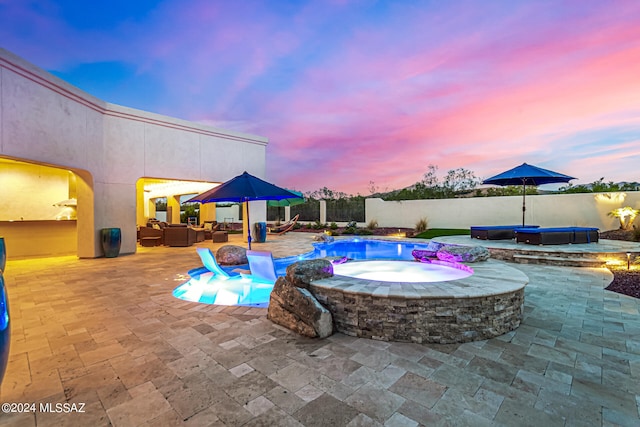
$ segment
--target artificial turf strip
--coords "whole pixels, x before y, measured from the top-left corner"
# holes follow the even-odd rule
[[[430,239],[434,237],[454,235],[470,235],[470,229],[454,229],[432,228],[434,229],[429,229],[413,237],[418,238]]]

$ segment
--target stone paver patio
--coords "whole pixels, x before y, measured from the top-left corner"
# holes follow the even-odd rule
[[[25,426],[363,426],[640,426],[640,301],[604,290],[612,276],[604,269],[509,264],[530,276],[525,292],[525,318],[518,330],[490,340],[451,345],[423,345],[375,341],[336,334],[325,340],[304,339],[266,320],[266,309],[214,306],[186,302],[171,297],[171,290],[187,279],[186,271],[201,264],[194,248],[139,248],[138,254],[109,259],[79,259],[71,257],[8,261],[6,275],[12,318],[11,358],[0,392],[0,402],[84,404],[83,413],[0,413],[0,425]],[[275,257],[310,251],[310,236],[291,233],[254,245],[254,249],[271,250]],[[215,250],[221,244],[199,243]],[[230,243],[241,244],[237,235]]]

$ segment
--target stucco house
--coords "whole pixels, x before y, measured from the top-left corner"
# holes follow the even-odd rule
[[[0,211],[0,235],[5,238],[9,258],[50,256],[74,253],[83,259],[103,256],[99,231],[104,228],[120,228],[122,232],[121,254],[136,252],[136,226],[144,223],[149,201],[144,195],[147,184],[176,180],[207,183],[211,187],[245,171],[264,179],[267,138],[220,129],[200,124],[108,103],[82,91],[6,50],[0,49],[0,193],[3,202]],[[251,205],[251,220],[265,221],[265,204]],[[166,194],[169,205],[179,205],[179,194]],[[65,200],[74,200],[73,215],[65,213]],[[203,207],[203,215],[215,218],[215,208]],[[179,207],[169,220],[179,219]]]

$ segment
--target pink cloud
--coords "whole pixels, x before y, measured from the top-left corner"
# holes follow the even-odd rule
[[[589,182],[604,176],[608,179],[633,179],[638,154],[632,144],[637,142],[639,112],[640,74],[640,3],[620,0],[614,8],[602,2],[566,2],[553,8],[534,2],[489,2],[478,8],[477,2],[422,3],[318,2],[298,3],[166,1],[138,20],[126,20],[109,33],[71,28],[58,18],[52,2],[46,14],[23,7],[11,7],[19,22],[2,35],[9,37],[28,20],[32,33],[23,42],[14,37],[14,45],[31,52],[50,68],[65,67],[75,62],[113,60],[134,64],[141,75],[151,75],[161,83],[157,103],[148,106],[153,111],[268,136],[268,179],[304,191],[326,186],[345,192],[366,192],[370,180],[383,188],[400,188],[418,181],[431,163],[443,172],[464,166],[484,178],[525,161],[551,167]],[[54,52],[46,43],[48,37],[55,44],[71,46],[63,52]]]
[[[453,83],[446,90],[411,94],[409,88],[394,81],[394,72],[399,69],[413,77],[407,70],[421,67],[415,57],[407,67],[400,57],[388,67],[386,85],[377,90],[367,91],[366,82],[356,85],[365,87],[353,95],[348,89],[338,102],[314,98],[312,105],[295,106],[314,115],[343,116],[366,105],[366,120],[353,126],[349,140],[366,140],[368,149],[384,153],[386,165],[403,164],[395,159],[405,159],[404,168],[395,169],[402,175],[407,170],[405,186],[415,181],[428,163],[439,164],[443,170],[475,164],[485,168],[480,173],[502,170],[523,159],[531,158],[546,162],[553,154],[553,146],[561,138],[580,132],[612,128],[628,123],[627,112],[637,110],[637,79],[640,55],[637,46],[625,46],[619,42],[638,39],[638,28],[616,26],[600,30],[596,36],[591,32],[576,34],[575,39],[559,45],[554,42],[554,34],[537,42],[536,46],[500,60],[485,60],[492,65],[492,73],[502,79],[476,79],[487,85],[481,88]],[[333,159],[328,162],[337,172],[361,155],[363,145],[355,142],[355,147],[339,149],[341,159]],[[336,72],[350,81],[356,77],[348,72],[359,69],[354,65],[367,59],[357,54],[355,59],[345,58],[346,65]],[[430,110],[427,105],[435,98],[452,98],[454,102],[447,108]],[[376,77],[385,72],[380,60],[363,66]],[[334,80],[324,75],[322,79],[314,79],[311,88],[330,88]],[[356,186],[377,176],[390,179],[374,165],[367,171],[372,175],[367,179],[358,179]],[[322,145],[321,137],[305,141],[305,146]],[[410,116],[399,113],[407,99],[412,103],[405,109],[412,110]],[[433,60],[429,57],[425,69],[434,70]],[[407,167],[406,159],[414,159],[414,165]],[[513,73],[520,73],[514,78],[501,80]],[[334,128],[337,135],[343,129],[337,124]],[[307,100],[312,97],[300,95],[296,99]],[[292,135],[298,134],[297,129],[288,129]],[[463,51],[459,65],[464,66]],[[598,179],[591,174],[587,179]]]

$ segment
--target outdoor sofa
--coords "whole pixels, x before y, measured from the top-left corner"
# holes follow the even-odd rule
[[[167,224],[166,222],[153,221],[147,223],[147,226],[143,226],[139,228],[139,233],[138,235],[141,245],[146,246],[156,246],[164,244],[164,228],[166,228]]]
[[[599,229],[587,227],[556,227],[552,228],[516,228],[516,242],[537,245],[571,244],[584,243],[596,243],[599,239]]]
[[[520,225],[502,225],[500,226],[471,226],[471,237],[474,238],[484,240],[507,240],[515,238],[515,229],[524,227]],[[525,228],[537,228],[540,226],[534,225],[526,225]]]
[[[169,224],[164,230],[164,244],[167,246],[179,246],[184,247],[193,245],[196,241],[197,237],[197,231],[185,224]]]

